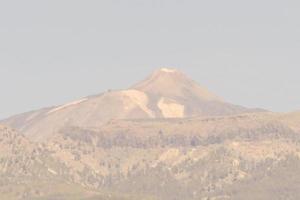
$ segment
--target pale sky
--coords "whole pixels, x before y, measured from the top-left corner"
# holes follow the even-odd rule
[[[72,0],[0,0],[0,118],[44,107],[61,104],[86,96],[103,92],[109,89],[119,89],[126,88],[145,77],[155,69],[162,67],[171,67],[179,69],[204,86],[229,102],[249,107],[258,107],[276,111],[285,111],[300,110],[300,0],[253,0],[249,1],[233,0],[212,0],[208,1],[196,0]]]

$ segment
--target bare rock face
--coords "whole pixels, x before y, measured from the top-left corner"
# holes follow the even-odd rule
[[[144,119],[177,118],[182,118],[200,116],[207,116],[228,115],[249,112],[253,112],[253,110],[230,104],[225,102],[220,98],[199,85],[182,73],[174,69],[163,68],[156,71],[145,80],[126,90],[114,91],[107,92],[99,95],[83,98],[57,107],[47,108],[11,117],[3,122],[5,124],[17,129],[27,136],[36,140],[42,140],[47,138],[60,130],[64,127],[74,126],[85,127],[99,127],[111,119]]]

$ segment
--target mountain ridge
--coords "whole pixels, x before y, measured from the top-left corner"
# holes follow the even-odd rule
[[[59,106],[51,107],[15,116],[6,122],[19,131],[0,125],[0,199],[34,199],[38,200],[55,199],[67,200],[82,199],[97,200],[101,199],[124,200],[168,200],[189,199],[193,200],[222,199],[244,200],[257,199],[299,199],[300,161],[300,112],[284,113],[263,112],[244,108],[223,102],[214,95],[201,99],[203,93],[197,94],[198,86],[183,88],[195,83],[185,78],[174,86],[173,76],[170,77],[168,73],[176,73],[172,70],[164,69],[158,76],[159,82],[144,81],[137,86],[125,90],[111,91],[67,103]],[[199,112],[187,112],[189,107],[195,110]],[[174,87],[167,91],[169,82]],[[168,84],[162,85],[166,78]],[[195,95],[188,95],[189,91]]]
[[[256,112],[259,110],[245,108],[225,102],[220,98],[199,85],[184,74],[176,69],[163,68],[155,71],[143,81],[139,82],[128,89],[109,91],[97,95],[86,97],[58,106],[45,108],[38,110],[14,116],[13,116],[1,122],[16,129],[28,136],[37,139],[44,139],[49,137],[56,132],[65,127],[71,126],[88,127],[99,127],[111,119],[142,119],[146,118],[150,119],[161,118],[185,118],[199,116],[217,116],[228,115],[251,112]]]

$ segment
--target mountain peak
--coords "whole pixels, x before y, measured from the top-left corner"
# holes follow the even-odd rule
[[[174,73],[178,72],[178,70],[173,68],[161,68],[157,71],[165,73]]]
[[[189,98],[192,96],[196,97],[204,101],[221,101],[221,99],[203,87],[202,87],[179,70],[172,68],[160,68],[154,72],[144,80],[133,86],[131,89],[135,89],[146,93],[153,96],[158,96],[170,98],[174,99],[175,98],[180,98],[182,99]]]
[[[178,69],[173,68],[169,68],[163,67],[158,69],[151,73],[149,77],[152,77],[153,82],[154,81],[160,78],[165,79],[172,79],[178,81],[185,79],[191,79]]]

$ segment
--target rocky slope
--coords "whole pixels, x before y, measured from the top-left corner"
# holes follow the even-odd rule
[[[37,140],[41,140],[47,138],[64,127],[74,126],[83,127],[99,127],[111,119],[138,119],[183,118],[197,116],[214,116],[227,115],[257,111],[226,103],[220,98],[199,85],[182,73],[173,69],[162,68],[156,71],[145,80],[139,83],[127,90],[113,91],[106,92],[102,94],[88,97],[56,107],[47,108],[15,116],[1,122],[20,131],[25,135]]]

